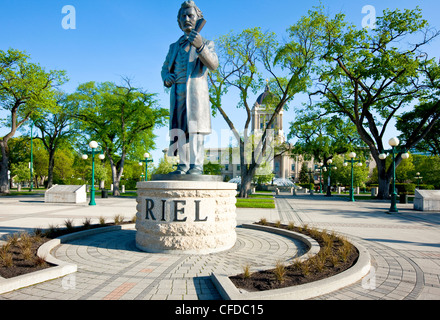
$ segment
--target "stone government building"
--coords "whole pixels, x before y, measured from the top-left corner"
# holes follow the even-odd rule
[[[298,155],[291,157],[288,151],[280,154],[275,154],[271,164],[272,168],[272,172],[276,178],[290,179],[294,182],[298,183],[299,176],[304,160],[302,156]],[[223,180],[226,181],[241,176],[239,160],[234,162],[230,159],[229,163],[222,158],[225,156],[229,157],[231,147],[225,147],[223,148],[205,148],[205,164],[209,162],[214,163],[221,163]],[[251,111],[251,135],[264,129],[267,123],[270,119],[272,115],[272,110],[267,109],[264,102],[265,98],[270,94],[268,85],[265,90],[256,100]],[[278,144],[288,144],[285,137],[283,129],[283,111],[282,109],[272,125],[272,129],[274,130],[275,140]],[[171,163],[178,163],[177,157],[173,157],[167,156],[168,149],[163,149],[164,155]],[[315,164],[313,159],[306,161],[308,169],[308,171],[315,171]],[[319,184],[319,175],[316,171],[314,175],[315,182]],[[370,162],[370,172],[375,165]],[[235,147],[234,152],[238,152],[238,147]]]

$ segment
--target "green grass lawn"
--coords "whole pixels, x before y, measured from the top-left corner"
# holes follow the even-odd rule
[[[245,199],[241,198],[237,198],[236,207],[239,208],[275,208],[275,203],[273,199],[259,199],[251,198]]]

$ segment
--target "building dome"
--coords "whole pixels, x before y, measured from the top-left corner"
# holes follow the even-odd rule
[[[257,98],[256,103],[256,104],[261,105],[265,104],[264,101],[267,97],[271,95],[270,89],[268,84],[267,82],[265,89],[265,91]]]

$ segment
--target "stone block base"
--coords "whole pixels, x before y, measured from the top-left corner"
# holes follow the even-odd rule
[[[138,182],[136,233],[136,244],[139,249],[148,252],[153,252],[185,254],[208,254],[229,249],[236,243],[236,213],[235,209],[236,184],[213,181],[180,181],[168,180],[166,181],[158,181]]]

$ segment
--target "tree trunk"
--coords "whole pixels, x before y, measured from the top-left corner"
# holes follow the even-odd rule
[[[387,173],[386,169],[385,160],[380,160],[377,162],[378,176],[378,181],[379,185],[377,197],[379,199],[389,199],[390,195],[389,193],[389,189],[391,178],[390,174]]]
[[[115,163],[112,156],[109,156],[110,163],[111,167],[112,176],[113,190],[113,196],[120,196],[120,182],[123,172],[123,168],[125,160],[125,154],[123,154],[121,158],[118,162],[119,163]]]
[[[0,143],[2,158],[0,164],[0,193],[4,193],[9,194],[10,192],[8,177],[8,172],[9,166],[8,162],[9,158],[7,143],[7,140],[3,139]]]
[[[54,161],[55,151],[54,149],[49,151],[49,158],[48,175],[48,183],[47,187],[48,189],[52,187],[53,185],[53,179]]]
[[[251,189],[251,186],[253,175],[251,175],[245,168],[246,173],[244,175],[242,170],[241,181],[241,183],[239,195],[240,198],[248,198],[249,193]]]

